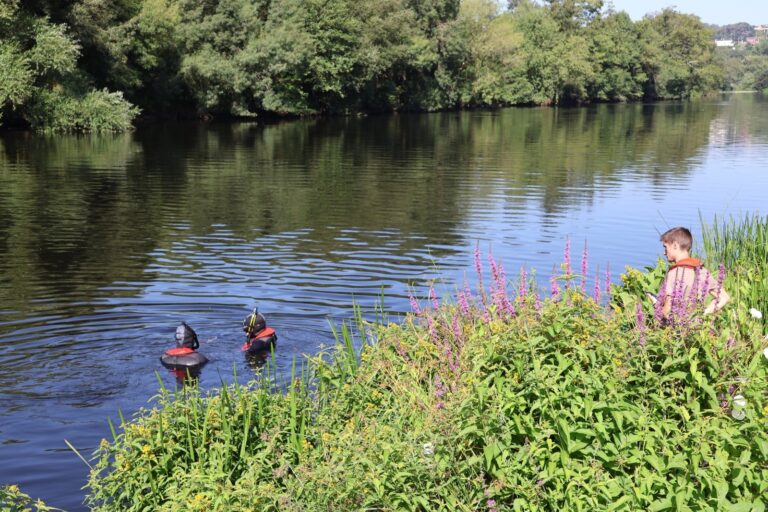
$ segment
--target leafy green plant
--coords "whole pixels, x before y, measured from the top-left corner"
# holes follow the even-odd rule
[[[0,512],[33,512],[47,512],[62,511],[60,509],[46,505],[43,501],[39,500],[34,501],[16,485],[11,484],[0,487]]]
[[[96,454],[88,501],[94,510],[434,510],[727,510],[764,511],[768,494],[768,359],[757,321],[737,327],[726,314],[706,317],[684,330],[647,321],[635,313],[641,292],[656,287],[664,268],[659,265],[645,273],[630,269],[614,289],[612,307],[607,309],[576,284],[568,261],[559,280],[568,285],[547,299],[522,276],[516,294],[510,294],[502,266],[490,258],[490,291],[461,289],[455,304],[439,302],[431,291],[427,308],[414,299],[414,312],[400,323],[365,325],[357,309],[355,323],[336,331],[336,346],[306,361],[283,384],[270,371],[249,386],[233,386],[204,397],[195,388],[173,395],[162,391],[156,406],[121,424],[110,442],[105,439]],[[479,282],[484,282],[478,257]]]

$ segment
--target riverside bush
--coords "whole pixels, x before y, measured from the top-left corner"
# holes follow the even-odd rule
[[[203,398],[195,389],[161,394],[157,406],[122,424],[96,451],[87,500],[94,510],[498,510],[764,510],[768,493],[768,358],[757,320],[733,329],[726,316],[702,317],[684,328],[657,324],[634,302],[614,300],[610,309],[586,294],[566,260],[564,277],[553,279],[553,297],[542,299],[523,273],[515,294],[510,294],[502,266],[490,258],[490,291],[483,291],[483,269],[477,256],[478,291],[460,290],[454,303],[440,303],[431,290],[428,309],[413,301],[414,313],[398,324],[365,326],[371,341],[355,351],[350,332],[343,327],[337,347],[308,360],[301,372],[279,388],[269,373],[247,387],[235,386]],[[617,286],[612,293],[620,296],[625,287]]]
[[[140,111],[124,99],[122,93],[103,90],[91,91],[81,97],[76,97],[64,94],[59,91],[48,91],[40,90],[35,96],[35,100],[29,108],[28,118],[32,127],[40,130],[62,132],[119,132],[131,130],[133,120]]]
[[[34,501],[29,495],[25,493],[16,485],[5,485],[0,488],[0,512],[33,512],[48,512],[60,511],[62,510],[54,507],[47,506],[43,501],[39,500]]]

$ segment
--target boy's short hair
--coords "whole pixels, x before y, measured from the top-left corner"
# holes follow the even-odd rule
[[[660,240],[663,243],[672,243],[677,242],[681,249],[687,251],[691,251],[693,240],[690,230],[684,227],[676,227],[671,229],[670,229],[661,235]]]

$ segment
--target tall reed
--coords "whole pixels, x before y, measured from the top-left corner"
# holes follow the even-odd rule
[[[760,312],[764,330],[768,324],[768,216],[761,216],[757,213],[739,218],[718,219],[716,215],[711,225],[706,223],[700,214],[702,229],[702,244],[707,264],[713,268],[722,262],[728,270],[727,288],[732,295],[741,316],[756,315],[755,311]]]

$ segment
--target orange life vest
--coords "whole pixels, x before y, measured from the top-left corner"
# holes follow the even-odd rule
[[[679,261],[676,261],[674,265],[669,268],[670,271],[679,268],[687,268],[696,269],[700,268],[704,265],[701,260],[697,258],[686,258]]]
[[[241,347],[241,351],[245,352],[249,350],[252,344],[257,340],[261,338],[267,338],[275,334],[274,328],[267,327],[257,333],[253,336]]]
[[[179,347],[175,348],[172,348],[165,351],[165,354],[171,356],[181,356],[190,354],[196,352],[192,348],[186,347]]]

